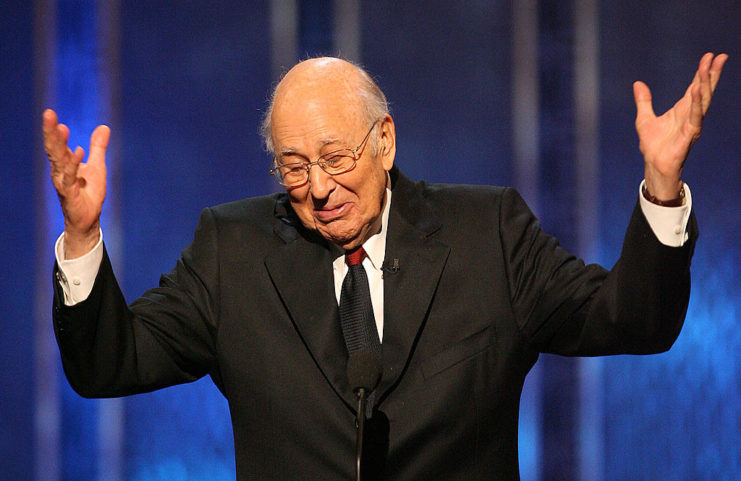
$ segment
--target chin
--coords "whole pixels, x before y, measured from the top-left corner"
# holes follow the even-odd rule
[[[320,235],[329,241],[345,249],[356,247],[356,241],[359,246],[362,242],[358,240],[360,237],[360,233],[358,230],[334,229],[332,228],[328,229],[320,227],[317,230]]]
[[[352,244],[358,239],[358,235],[353,235],[335,234],[328,232],[324,232],[320,230],[320,235],[329,241],[345,249],[356,247]],[[357,244],[360,245],[360,243]]]

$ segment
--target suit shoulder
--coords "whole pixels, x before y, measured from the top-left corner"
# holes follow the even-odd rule
[[[204,208],[200,217],[198,230],[207,230],[214,229],[220,238],[229,241],[252,242],[250,241],[264,242],[275,237],[274,228],[279,216],[277,212],[284,203],[285,194],[276,193],[269,195],[248,198]]]
[[[462,203],[469,203],[486,205],[490,207],[500,205],[503,199],[520,198],[514,188],[501,186],[466,184],[442,183],[429,183],[423,180],[414,181],[400,172],[399,168],[395,167],[390,172],[392,186],[393,198],[398,198],[403,202],[409,204],[413,211],[418,208],[437,207],[444,207],[451,204]]]
[[[474,198],[479,197],[484,198],[501,197],[505,191],[512,188],[501,186],[467,184],[437,183],[429,183],[422,181],[417,184],[421,189],[424,195],[429,198],[436,196],[449,197],[469,197]]]
[[[421,193],[427,202],[439,208],[453,208],[457,211],[461,207],[472,209],[480,208],[489,210],[494,209],[498,210],[504,200],[515,192],[514,188],[499,186],[441,183],[430,183],[420,182]]]
[[[260,220],[264,222],[266,218],[272,218],[277,203],[281,202],[281,198],[286,194],[277,193],[268,195],[246,198],[209,207],[203,210],[208,210],[217,219],[221,221],[239,221]]]

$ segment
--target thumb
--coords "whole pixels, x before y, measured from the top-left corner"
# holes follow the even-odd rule
[[[637,111],[636,118],[636,125],[638,126],[646,120],[649,120],[655,117],[655,114],[652,105],[652,99],[650,90],[644,82],[636,81],[633,85],[633,92]]]
[[[100,125],[92,132],[90,140],[90,146],[88,158],[88,162],[97,163],[104,162],[105,158],[105,154],[108,144],[110,136],[110,128],[105,125]]]

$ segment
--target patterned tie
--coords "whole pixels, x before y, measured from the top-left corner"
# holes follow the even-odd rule
[[[372,306],[368,278],[362,263],[367,253],[360,247],[355,250],[346,252],[345,261],[349,268],[342,285],[340,300],[339,311],[342,329],[349,355],[361,349],[371,350],[381,360],[381,347]]]

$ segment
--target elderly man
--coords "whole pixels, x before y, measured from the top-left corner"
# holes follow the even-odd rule
[[[66,376],[82,396],[123,396],[210,376],[229,401],[234,431],[238,479],[350,479],[353,475],[355,398],[346,375],[347,358],[357,347],[345,319],[358,309],[366,328],[358,342],[381,357],[382,377],[371,398],[372,410],[366,457],[367,478],[399,480],[510,480],[518,478],[516,437],[519,400],[524,378],[541,352],[575,355],[660,352],[670,347],[681,328],[689,296],[689,265],[696,234],[689,189],[679,177],[691,144],[696,140],[727,56],[706,54],[683,98],[664,116],[655,117],[648,88],[638,81],[634,86],[640,147],[645,159],[645,182],[626,234],[622,255],[611,272],[582,262],[558,248],[512,189],[413,183],[395,168],[396,134],[383,94],[362,69],[334,57],[307,60],[293,67],[277,86],[264,125],[267,145],[275,154],[272,172],[287,192],[204,209],[193,242],[161,283],[127,307],[115,279],[100,235],[99,218],[105,191],[104,155],[110,131],[103,125],[93,131],[88,162],[82,165],[83,150],[67,148],[68,131],[50,110],[43,114],[43,131],[52,174],[65,217],[65,231],[57,243],[54,320]],[[365,299],[349,308],[357,292],[357,285]]]

